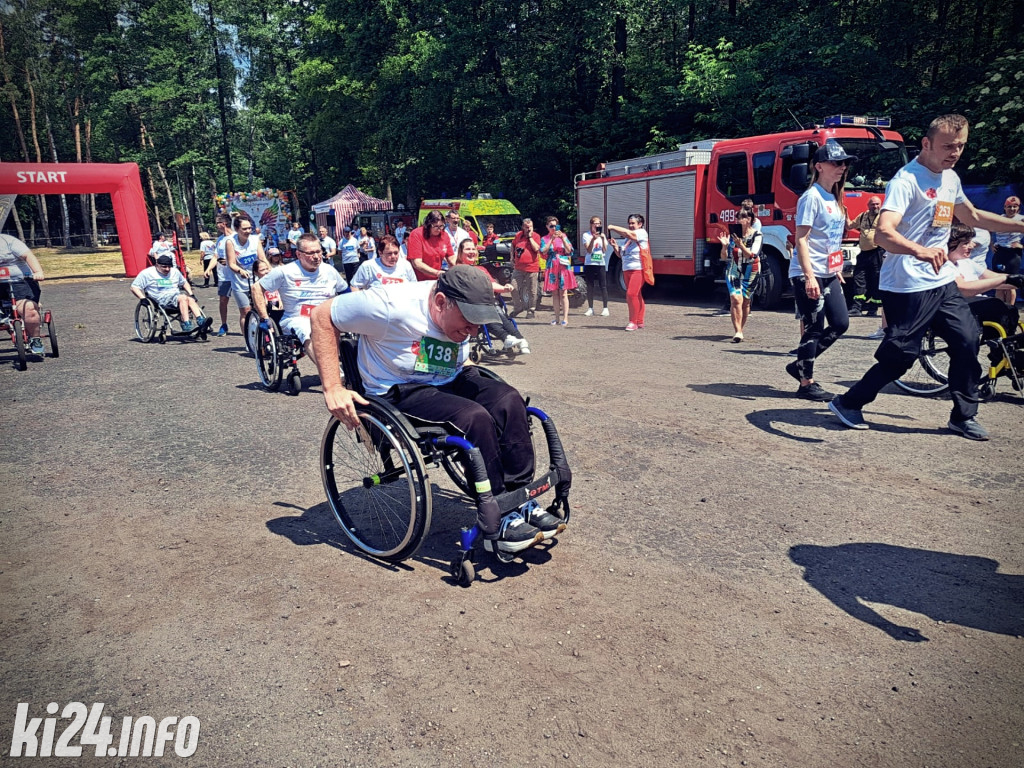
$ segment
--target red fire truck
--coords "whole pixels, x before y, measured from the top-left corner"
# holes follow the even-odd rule
[[[655,274],[713,279],[719,275],[720,244],[716,238],[734,222],[742,200],[752,198],[763,233],[762,279],[759,294],[761,306],[774,307],[788,288],[788,270],[792,249],[797,198],[810,186],[813,152],[829,138],[837,140],[849,154],[859,157],[850,170],[845,197],[851,219],[867,209],[867,201],[874,193],[884,197],[885,184],[908,159],[901,135],[890,129],[889,118],[843,115],[827,118],[823,125],[796,131],[728,140],[708,140],[680,146],[676,151],[604,164],[596,171],[576,175],[575,184],[579,233],[587,232],[589,219],[597,214],[607,224],[625,226],[629,214],[644,214],[649,232]],[[842,246],[847,269],[852,268],[858,252],[856,232],[850,231]],[[620,287],[624,286],[617,258],[609,266]]]

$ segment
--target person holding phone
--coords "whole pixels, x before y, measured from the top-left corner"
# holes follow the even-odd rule
[[[546,258],[544,289],[552,294],[554,318],[550,325],[568,326],[568,291],[577,288],[577,281],[571,267],[572,244],[562,230],[556,217],[550,215],[546,221],[548,234],[541,238],[541,252]]]
[[[627,218],[628,229],[613,225],[608,225],[608,231],[623,235],[627,241],[621,255],[622,272],[627,286],[626,298],[629,316],[625,331],[631,332],[644,328],[646,307],[642,294],[644,282],[642,267],[641,247],[649,247],[649,235],[645,227],[645,218],[640,214],[632,214]]]
[[[594,315],[594,287],[600,286],[604,308],[600,316],[609,317],[607,278],[607,270],[611,254],[617,251],[617,247],[612,240],[603,233],[603,225],[600,217],[595,216],[590,219],[590,230],[583,234],[582,242],[585,253],[584,268],[584,274],[588,284],[587,296],[588,300],[588,309],[584,314],[589,317]]]
[[[718,240],[722,245],[721,258],[727,261],[726,281],[730,298],[730,312],[734,328],[733,343],[743,342],[744,329],[750,313],[752,294],[760,273],[760,255],[762,243],[762,235],[753,225],[754,217],[750,210],[741,209],[738,215],[738,225],[730,225],[730,235],[721,235]]]
[[[796,397],[817,402],[829,402],[835,396],[816,383],[813,376],[815,360],[834,344],[849,327],[849,317],[842,285],[843,256],[841,246],[843,236],[850,223],[843,192],[849,165],[856,157],[849,155],[837,141],[829,139],[814,153],[811,186],[798,200],[796,218],[796,258],[791,260],[789,274],[794,290],[794,299],[804,327],[797,353],[797,360],[786,365],[786,372],[800,382]]]

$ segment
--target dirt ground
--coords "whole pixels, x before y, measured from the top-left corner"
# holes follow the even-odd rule
[[[416,557],[397,567],[363,557],[346,541],[325,502],[316,457],[327,417],[313,366],[302,362],[305,389],[299,397],[263,392],[234,324],[232,335],[202,343],[142,344],[134,341],[127,281],[48,281],[43,294],[59,325],[61,356],[13,370],[13,345],[0,346],[0,386],[4,394],[0,469],[0,764],[270,766],[765,766],[1017,767],[1024,764],[1024,546],[1020,504],[1024,403],[1002,380],[1002,395],[980,411],[993,440],[976,444],[945,432],[949,401],[887,393],[864,411],[872,430],[847,431],[822,407],[792,398],[795,383],[782,372],[797,333],[791,313],[754,313],[745,344],[729,344],[729,318],[713,317],[710,302],[653,296],[644,332],[623,334],[625,304],[615,300],[610,318],[572,316],[569,328],[549,327],[547,311],[523,325],[534,354],[495,368],[555,418],[574,472],[572,525],[551,547],[529,550],[522,562],[485,568],[470,589],[452,585],[446,573],[459,526],[473,520],[472,510],[440,469],[431,469],[436,511],[428,540]],[[192,757],[98,758],[10,758],[17,705],[27,702],[29,717],[47,718],[46,705],[103,703],[117,739],[122,717],[199,717],[198,749]],[[855,317],[850,333],[818,363],[822,385],[842,392],[869,366],[876,321]],[[217,306],[213,288],[198,291],[208,308]]]

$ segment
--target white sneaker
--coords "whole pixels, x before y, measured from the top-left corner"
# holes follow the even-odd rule
[[[583,314],[588,317],[593,316],[594,313],[592,308],[588,308],[588,310]]]
[[[520,354],[530,354],[530,350],[527,341],[523,338],[518,346],[518,350]]]
[[[514,349],[520,345],[521,340],[514,336],[510,335],[505,338],[504,343],[504,349]]]
[[[601,317],[606,317],[610,316],[609,310],[606,306],[601,313]]]
[[[876,340],[877,339],[883,339],[885,335],[885,328],[878,328],[877,330],[867,336],[868,339]]]

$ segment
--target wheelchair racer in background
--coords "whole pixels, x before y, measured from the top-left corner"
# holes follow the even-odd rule
[[[206,317],[196,301],[190,284],[180,270],[173,266],[173,257],[166,252],[156,258],[156,265],[140,271],[130,286],[131,293],[141,300],[149,299],[162,307],[178,311],[182,330],[187,333],[198,330],[202,332],[207,331],[212,324],[212,318]],[[196,318],[194,322],[189,318]]]
[[[457,264],[441,274],[438,280],[380,286],[338,297],[313,311],[313,342],[327,409],[350,430],[361,426],[356,406],[369,404],[362,395],[343,386],[339,368],[339,339],[341,332],[359,334],[358,367],[365,392],[383,399],[407,416],[436,424],[449,424],[482,453],[489,487],[476,490],[497,495],[528,485],[533,477],[535,459],[525,403],[519,392],[505,382],[484,376],[478,367],[467,363],[471,344],[482,324],[499,322],[491,279],[481,269]],[[477,512],[485,550],[516,553],[556,534],[563,522],[532,499],[503,517],[495,504],[490,513]]]
[[[283,313],[280,323],[282,333],[294,333],[298,338],[305,354],[319,367],[311,341],[311,313],[316,306],[347,290],[348,284],[332,265],[322,263],[322,248],[316,234],[304,233],[297,239],[297,260],[274,268],[266,275],[253,284],[252,296],[254,309],[260,318],[260,329],[267,330],[270,324],[267,297],[267,292],[276,292],[283,307]]]
[[[40,334],[41,319],[38,304],[41,292],[39,284],[45,277],[37,258],[26,244],[17,238],[7,235],[0,235],[0,291],[13,302],[19,315],[25,320],[25,331],[29,338],[29,351],[36,355],[44,355],[44,349]]]

